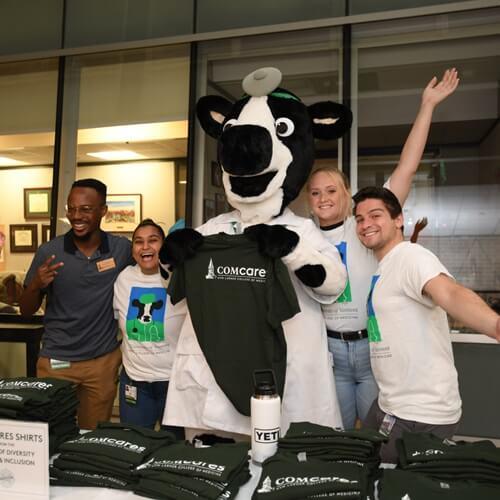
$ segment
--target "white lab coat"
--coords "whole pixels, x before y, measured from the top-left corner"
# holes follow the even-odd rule
[[[331,303],[343,291],[346,275],[336,248],[328,242],[311,220],[296,216],[286,208],[283,215],[273,219],[269,224],[280,224],[299,234],[301,243],[305,244],[313,264],[315,252],[319,252],[323,260],[328,257],[328,272],[338,290],[335,295],[320,295],[300,282],[294,273],[290,272],[291,280],[295,288],[301,312],[283,323],[284,334],[287,342],[287,370],[282,405],[282,436],[293,421],[307,421],[333,427],[341,427],[342,423],[336,395],[333,371],[327,344],[326,328],[321,309],[320,303]],[[181,331],[169,386],[165,413],[163,423],[197,429],[220,430],[233,433],[250,434],[250,419],[237,411],[217,384],[198,343],[191,319],[188,313]],[[245,227],[237,211],[223,214],[208,221],[197,230],[205,235],[216,234],[222,232],[229,234],[241,233]],[[293,270],[304,257],[304,248],[301,256],[292,255],[282,258],[286,265]]]

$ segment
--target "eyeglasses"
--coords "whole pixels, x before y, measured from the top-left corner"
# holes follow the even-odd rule
[[[83,206],[76,207],[72,207],[66,206],[66,214],[69,215],[74,215],[78,212],[84,215],[90,215],[97,207],[87,205],[83,205]]]

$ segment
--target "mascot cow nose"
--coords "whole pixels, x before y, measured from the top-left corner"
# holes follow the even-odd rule
[[[255,125],[240,125],[231,127],[225,130],[219,143],[219,159],[225,171],[230,174],[235,175],[253,175],[259,173],[269,166],[272,156],[272,139],[267,129],[263,127]]]

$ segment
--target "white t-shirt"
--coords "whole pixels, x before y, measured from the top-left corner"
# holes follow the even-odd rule
[[[356,233],[356,222],[353,216],[349,216],[341,226],[322,232],[329,242],[336,246],[348,271],[348,281],[343,294],[333,304],[321,305],[328,329],[336,331],[354,331],[365,329],[367,324],[367,318],[366,305],[372,276],[377,268],[378,263],[372,252],[361,244]]]
[[[428,281],[440,274],[451,276],[435,255],[420,245],[407,242],[402,242],[392,249],[380,262],[374,278],[375,283],[369,305],[369,332],[372,369],[380,390],[378,402],[383,411],[404,419],[437,425],[457,423],[461,415],[461,401],[458,388],[458,376],[455,368],[446,312],[421,292]]]
[[[121,347],[122,351],[123,365],[130,378],[136,381],[145,381],[149,382],[169,380],[178,337],[185,314],[175,314],[175,310],[166,294],[166,290],[162,285],[160,274],[147,275],[142,273],[139,266],[135,265],[126,267],[119,275],[114,286],[114,303],[115,315],[119,323],[119,328],[123,338]]]

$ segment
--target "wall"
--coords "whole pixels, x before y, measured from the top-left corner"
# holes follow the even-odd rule
[[[0,169],[0,185],[2,188],[2,193],[0,197],[0,224],[4,224],[6,231],[8,234],[10,224],[38,224],[38,241],[41,242],[41,224],[49,224],[48,219],[30,220],[24,220],[24,188],[33,188],[48,187],[52,186],[52,168],[35,168],[11,169]],[[10,253],[10,239],[7,233],[7,236],[8,242],[6,246],[5,261],[5,269],[19,271],[26,271],[33,257],[33,253]]]
[[[435,253],[458,282],[467,287],[477,291],[500,290],[500,257],[498,251],[500,247],[500,236],[478,237],[473,236],[435,237],[424,237],[425,230],[418,240],[418,243]]]
[[[81,166],[76,169],[76,179],[93,177],[98,178],[107,185],[109,194],[142,194],[142,218],[150,217],[161,225],[166,231],[175,221],[175,178],[174,163],[166,161],[149,161],[145,162],[138,162],[100,166]]]

